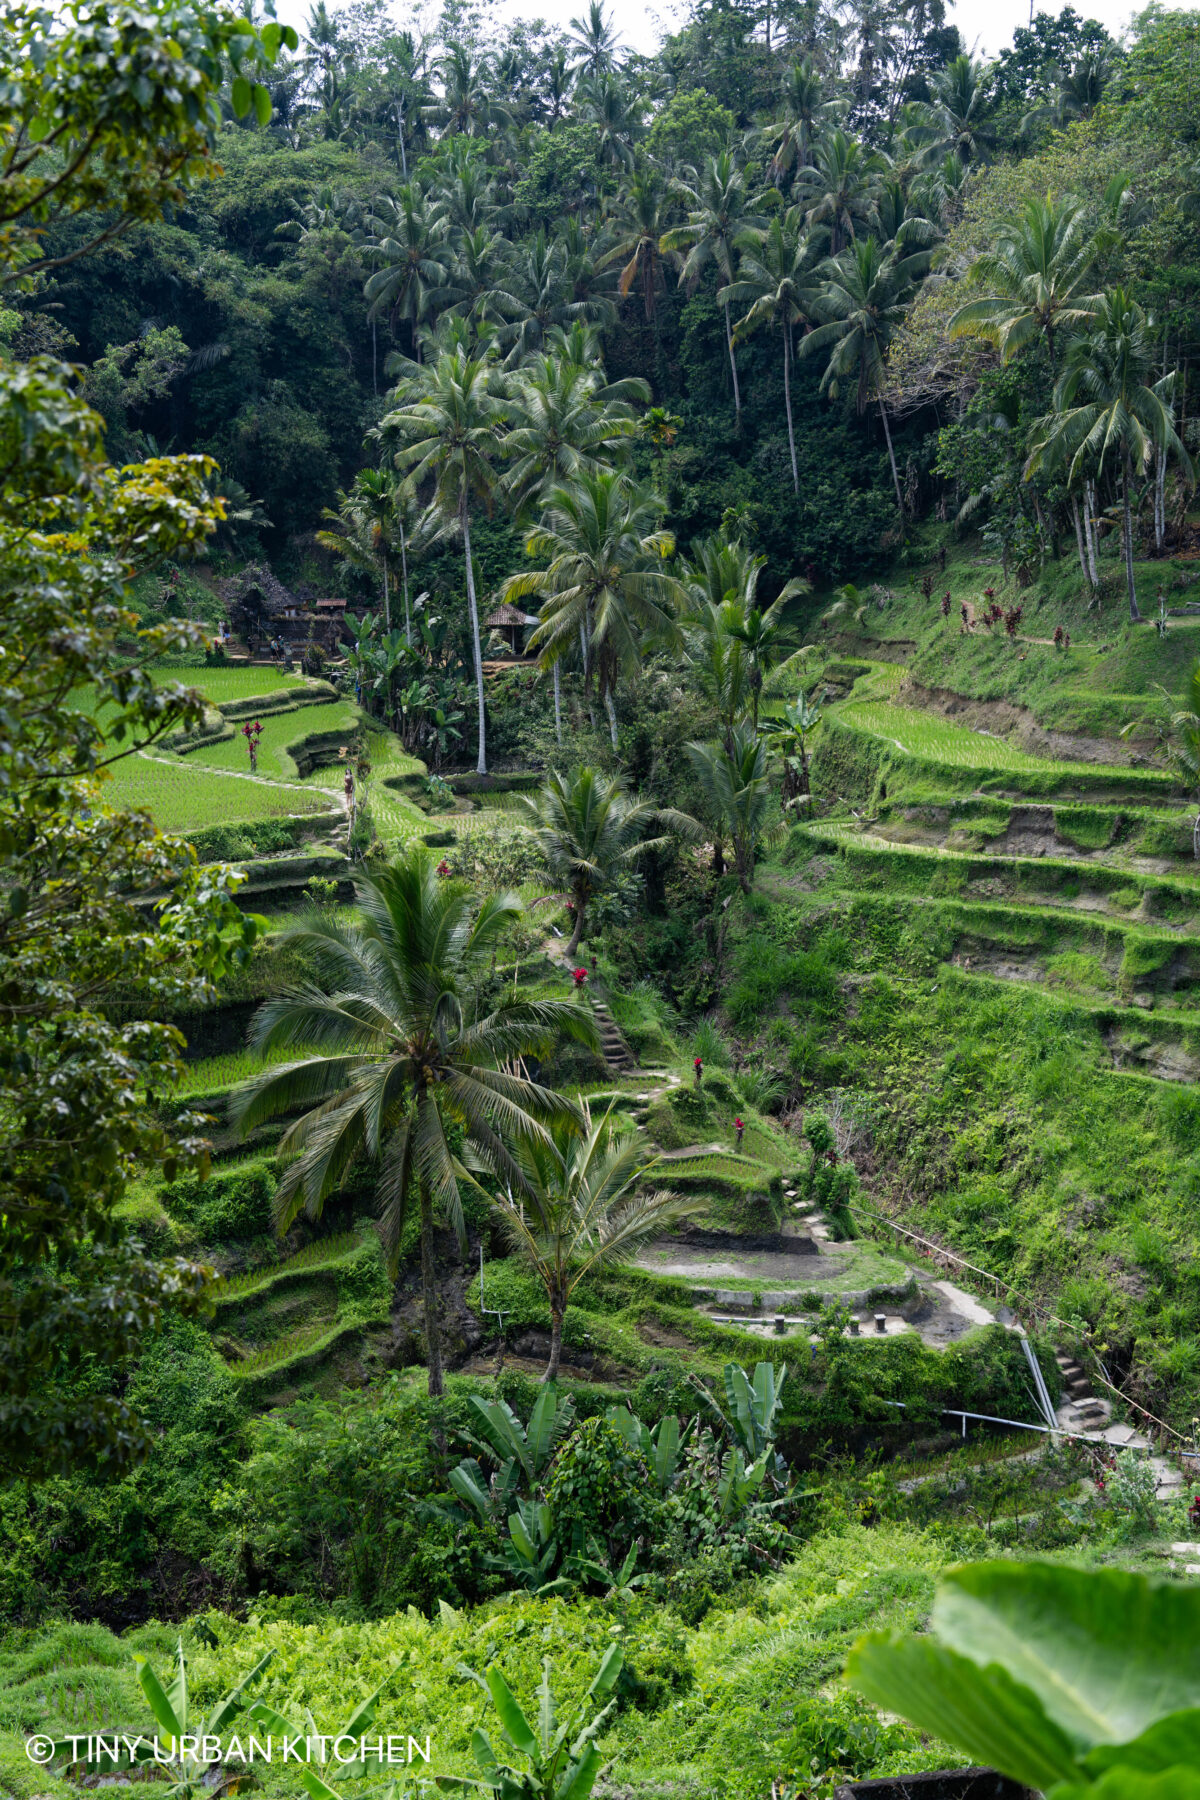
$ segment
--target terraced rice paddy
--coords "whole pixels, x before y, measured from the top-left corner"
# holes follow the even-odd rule
[[[294,711],[264,716],[262,734],[258,744],[257,773],[270,779],[293,781],[298,779],[296,764],[288,753],[288,747],[313,734],[342,733],[348,744],[359,729],[359,714],[352,704],[341,700]],[[197,765],[248,773],[250,768],[248,747],[238,722],[233,738],[191,752],[187,761]],[[343,773],[335,765],[314,771],[310,779],[317,786],[340,787]]]
[[[309,794],[298,787],[283,788],[208,771],[193,758],[167,761],[164,755],[133,755],[113,765],[103,786],[104,799],[113,806],[146,809],[163,831],[184,833],[217,824],[251,823],[262,819],[302,815],[328,809],[329,795],[316,788]]]
[[[855,701],[838,709],[838,720],[854,729],[885,740],[903,753],[959,769],[997,770],[1019,774],[1073,774],[1085,769],[1090,776],[1127,777],[1129,770],[1115,765],[1083,764],[1033,756],[1008,740],[962,726],[938,714],[906,708],[884,701]],[[1171,777],[1164,772],[1160,778],[1165,788],[1171,785]],[[1149,771],[1141,771],[1142,779],[1154,779]]]

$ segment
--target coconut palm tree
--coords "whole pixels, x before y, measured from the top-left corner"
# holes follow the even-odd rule
[[[813,309],[822,322],[802,342],[802,356],[831,352],[820,387],[835,397],[844,383],[854,380],[858,413],[863,413],[873,398],[879,405],[899,513],[903,517],[904,507],[883,390],[888,346],[902,323],[918,278],[929,266],[929,252],[918,251],[907,254],[887,251],[872,237],[854,244],[822,267],[823,278]]]
[[[674,1224],[702,1210],[704,1201],[660,1189],[644,1193],[644,1184],[661,1176],[663,1165],[648,1153],[639,1133],[621,1125],[610,1110],[594,1121],[584,1102],[582,1133],[557,1128],[549,1139],[532,1140],[518,1150],[524,1181],[523,1191],[493,1201],[512,1250],[527,1265],[545,1290],[551,1316],[551,1350],[543,1382],[555,1381],[559,1371],[565,1314],[574,1291],[590,1273],[629,1262],[646,1242]]]
[[[514,376],[511,392],[512,425],[503,442],[511,462],[506,488],[519,513],[585,468],[594,472],[619,457],[628,441],[640,432],[640,422],[628,400],[649,401],[650,386],[635,377],[618,384],[606,384],[598,367],[570,361],[553,352],[534,358]]]
[[[611,16],[606,16],[601,0],[589,0],[587,14],[571,19],[567,39],[578,58],[576,69],[578,75],[592,77],[612,73],[618,65],[621,41]]]
[[[718,830],[732,845],[739,884],[744,894],[751,894],[760,842],[767,833],[775,804],[766,745],[746,721],[735,728],[731,749],[719,744],[691,743],[686,751],[705,799],[707,812]]]
[[[660,824],[663,815],[654,807],[631,798],[619,776],[607,776],[587,765],[565,775],[553,771],[536,797],[523,796],[541,865],[568,898],[573,912],[573,934],[565,950],[569,959],[575,957],[583,934],[587,910],[592,901],[650,850],[663,847],[666,837],[648,838],[647,833]]]
[[[476,681],[478,740],[477,772],[487,773],[482,653],[470,531],[470,507],[476,499],[490,506],[497,479],[496,465],[503,452],[499,432],[509,413],[502,379],[489,361],[458,350],[442,353],[430,367],[417,370],[401,390],[402,404],[382,420],[381,431],[400,440],[395,462],[408,470],[414,490],[429,482],[434,484],[426,518],[439,521],[444,532],[461,532]]]
[[[782,335],[785,405],[794,489],[799,495],[799,479],[791,398],[792,334],[796,321],[809,318],[812,295],[812,244],[804,230],[801,210],[794,208],[774,217],[764,233],[745,233],[737,239],[741,257],[737,280],[717,292],[717,304],[748,308],[736,324],[735,339],[747,335],[766,323],[776,326]]]
[[[889,165],[882,152],[872,151],[838,127],[821,137],[813,146],[812,163],[797,172],[795,191],[798,203],[806,208],[806,224],[822,232],[830,255],[836,256],[855,238],[858,227],[868,223],[877,188]]]
[[[1035,428],[1033,446],[1025,471],[1027,478],[1043,467],[1065,469],[1069,486],[1084,472],[1102,473],[1106,461],[1117,464],[1121,480],[1124,552],[1130,620],[1139,621],[1133,558],[1133,489],[1135,480],[1150,468],[1156,451],[1175,457],[1191,480],[1193,464],[1174,427],[1171,403],[1175,373],[1152,380],[1158,353],[1156,335],[1142,308],[1121,288],[1104,294],[1092,319],[1092,329],[1068,345],[1063,370],[1054,390],[1054,411]]]
[[[688,211],[687,222],[664,233],[660,246],[665,252],[680,255],[680,282],[694,288],[708,262],[714,263],[727,296],[722,307],[737,423],[741,422],[741,400],[727,292],[734,279],[735,247],[742,233],[760,231],[766,221],[751,209],[744,171],[731,151],[725,150],[708,159],[699,178],[677,184],[677,196]]]
[[[445,282],[448,253],[443,231],[430,214],[423,193],[415,183],[405,183],[395,196],[379,196],[367,218],[365,246],[368,257],[380,265],[365,283],[364,294],[370,304],[368,316],[373,320],[384,314],[394,326],[402,320],[409,328],[415,355],[419,359],[418,327],[425,315],[430,294]]]
[[[768,173],[776,184],[790,168],[809,166],[813,143],[822,128],[836,118],[840,103],[827,99],[825,78],[816,68],[810,55],[792,62],[784,76],[779,117],[764,129],[763,138],[774,147]]]
[[[359,472],[349,492],[339,492],[337,509],[326,509],[323,515],[334,528],[316,532],[317,542],[341,555],[346,566],[382,576],[385,632],[391,634],[391,577],[398,555],[402,584],[406,641],[411,644],[412,636],[407,564],[406,507],[412,503],[408,485],[388,470],[366,469]]]
[[[612,220],[613,241],[603,260],[606,265],[619,267],[618,289],[622,298],[627,297],[635,285],[641,285],[645,319],[657,323],[656,299],[664,284],[662,241],[670,208],[662,176],[653,164],[644,163],[636,169],[622,193]]]
[[[1027,200],[1018,223],[1001,231],[995,248],[977,257],[969,273],[974,284],[992,289],[990,294],[959,307],[949,321],[950,336],[975,335],[993,343],[1007,362],[1021,349],[1041,339],[1046,347],[1052,372],[1056,372],[1058,332],[1087,326],[1099,306],[1100,296],[1082,291],[1096,260],[1098,245],[1080,202],[1070,195],[1059,199]]]
[[[458,1131],[475,1162],[518,1191],[525,1180],[518,1149],[577,1119],[570,1102],[509,1069],[514,1057],[546,1053],[561,1034],[595,1047],[598,1037],[588,1011],[569,1002],[501,1000],[487,1012],[478,1006],[478,979],[491,968],[500,936],[522,913],[521,901],[510,893],[475,902],[467,886],[438,877],[431,855],[420,846],[407,851],[394,865],[357,883],[361,922],[344,922],[318,912],[284,934],[283,943],[304,958],[312,973],[265,1002],[256,1015],[250,1037],[260,1051],[296,1050],[296,1060],[263,1071],[234,1096],[232,1114],[244,1133],[269,1118],[307,1108],[281,1139],[280,1152],[289,1160],[273,1203],[277,1229],[284,1231],[302,1209],[315,1220],[361,1159],[379,1164],[378,1203],[382,1242],[394,1265],[413,1200],[419,1211],[423,1300],[431,1395],[442,1392],[443,1376],[434,1252],[434,1222],[439,1211],[464,1235],[458,1183],[461,1170],[448,1135]]]
[[[996,133],[987,118],[988,106],[984,82],[985,66],[967,54],[960,54],[930,77],[931,100],[927,110],[934,137],[923,158],[926,162],[938,162],[948,153],[964,164],[977,161],[994,146]]]
[[[526,540],[527,554],[544,562],[545,567],[515,575],[505,584],[504,599],[512,602],[531,596],[541,600],[540,624],[529,639],[529,649],[540,651],[547,666],[581,643],[586,682],[594,676],[608,717],[613,750],[617,749],[617,718],[613,693],[620,672],[640,666],[649,640],[677,646],[680,632],[673,613],[681,595],[680,583],[662,568],[674,548],[674,537],[659,524],[665,504],[658,495],[615,470],[581,470],[575,479],[552,488],[543,505],[540,522]]]

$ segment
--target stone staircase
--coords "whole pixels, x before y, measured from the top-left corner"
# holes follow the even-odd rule
[[[601,1040],[601,1051],[607,1067],[614,1072],[629,1072],[637,1066],[631,1051],[607,1006],[593,999],[592,1009]]]
[[[1068,1413],[1070,1429],[1090,1431],[1103,1429],[1111,1416],[1111,1403],[1095,1396],[1090,1379],[1079,1362],[1070,1353],[1061,1350],[1055,1353],[1067,1399],[1060,1413]]]

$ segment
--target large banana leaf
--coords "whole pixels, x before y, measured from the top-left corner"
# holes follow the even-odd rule
[[[509,1688],[498,1666],[492,1665],[487,1671],[485,1679],[492,1700],[507,1736],[517,1750],[531,1759],[536,1759],[539,1747],[537,1738],[517,1700]]]

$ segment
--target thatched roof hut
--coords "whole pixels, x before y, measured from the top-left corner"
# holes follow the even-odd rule
[[[503,603],[484,620],[485,629],[498,631],[507,637],[514,654],[519,654],[521,649],[517,635],[520,630],[537,625],[540,621],[537,616],[524,613],[517,607],[509,603]]]

